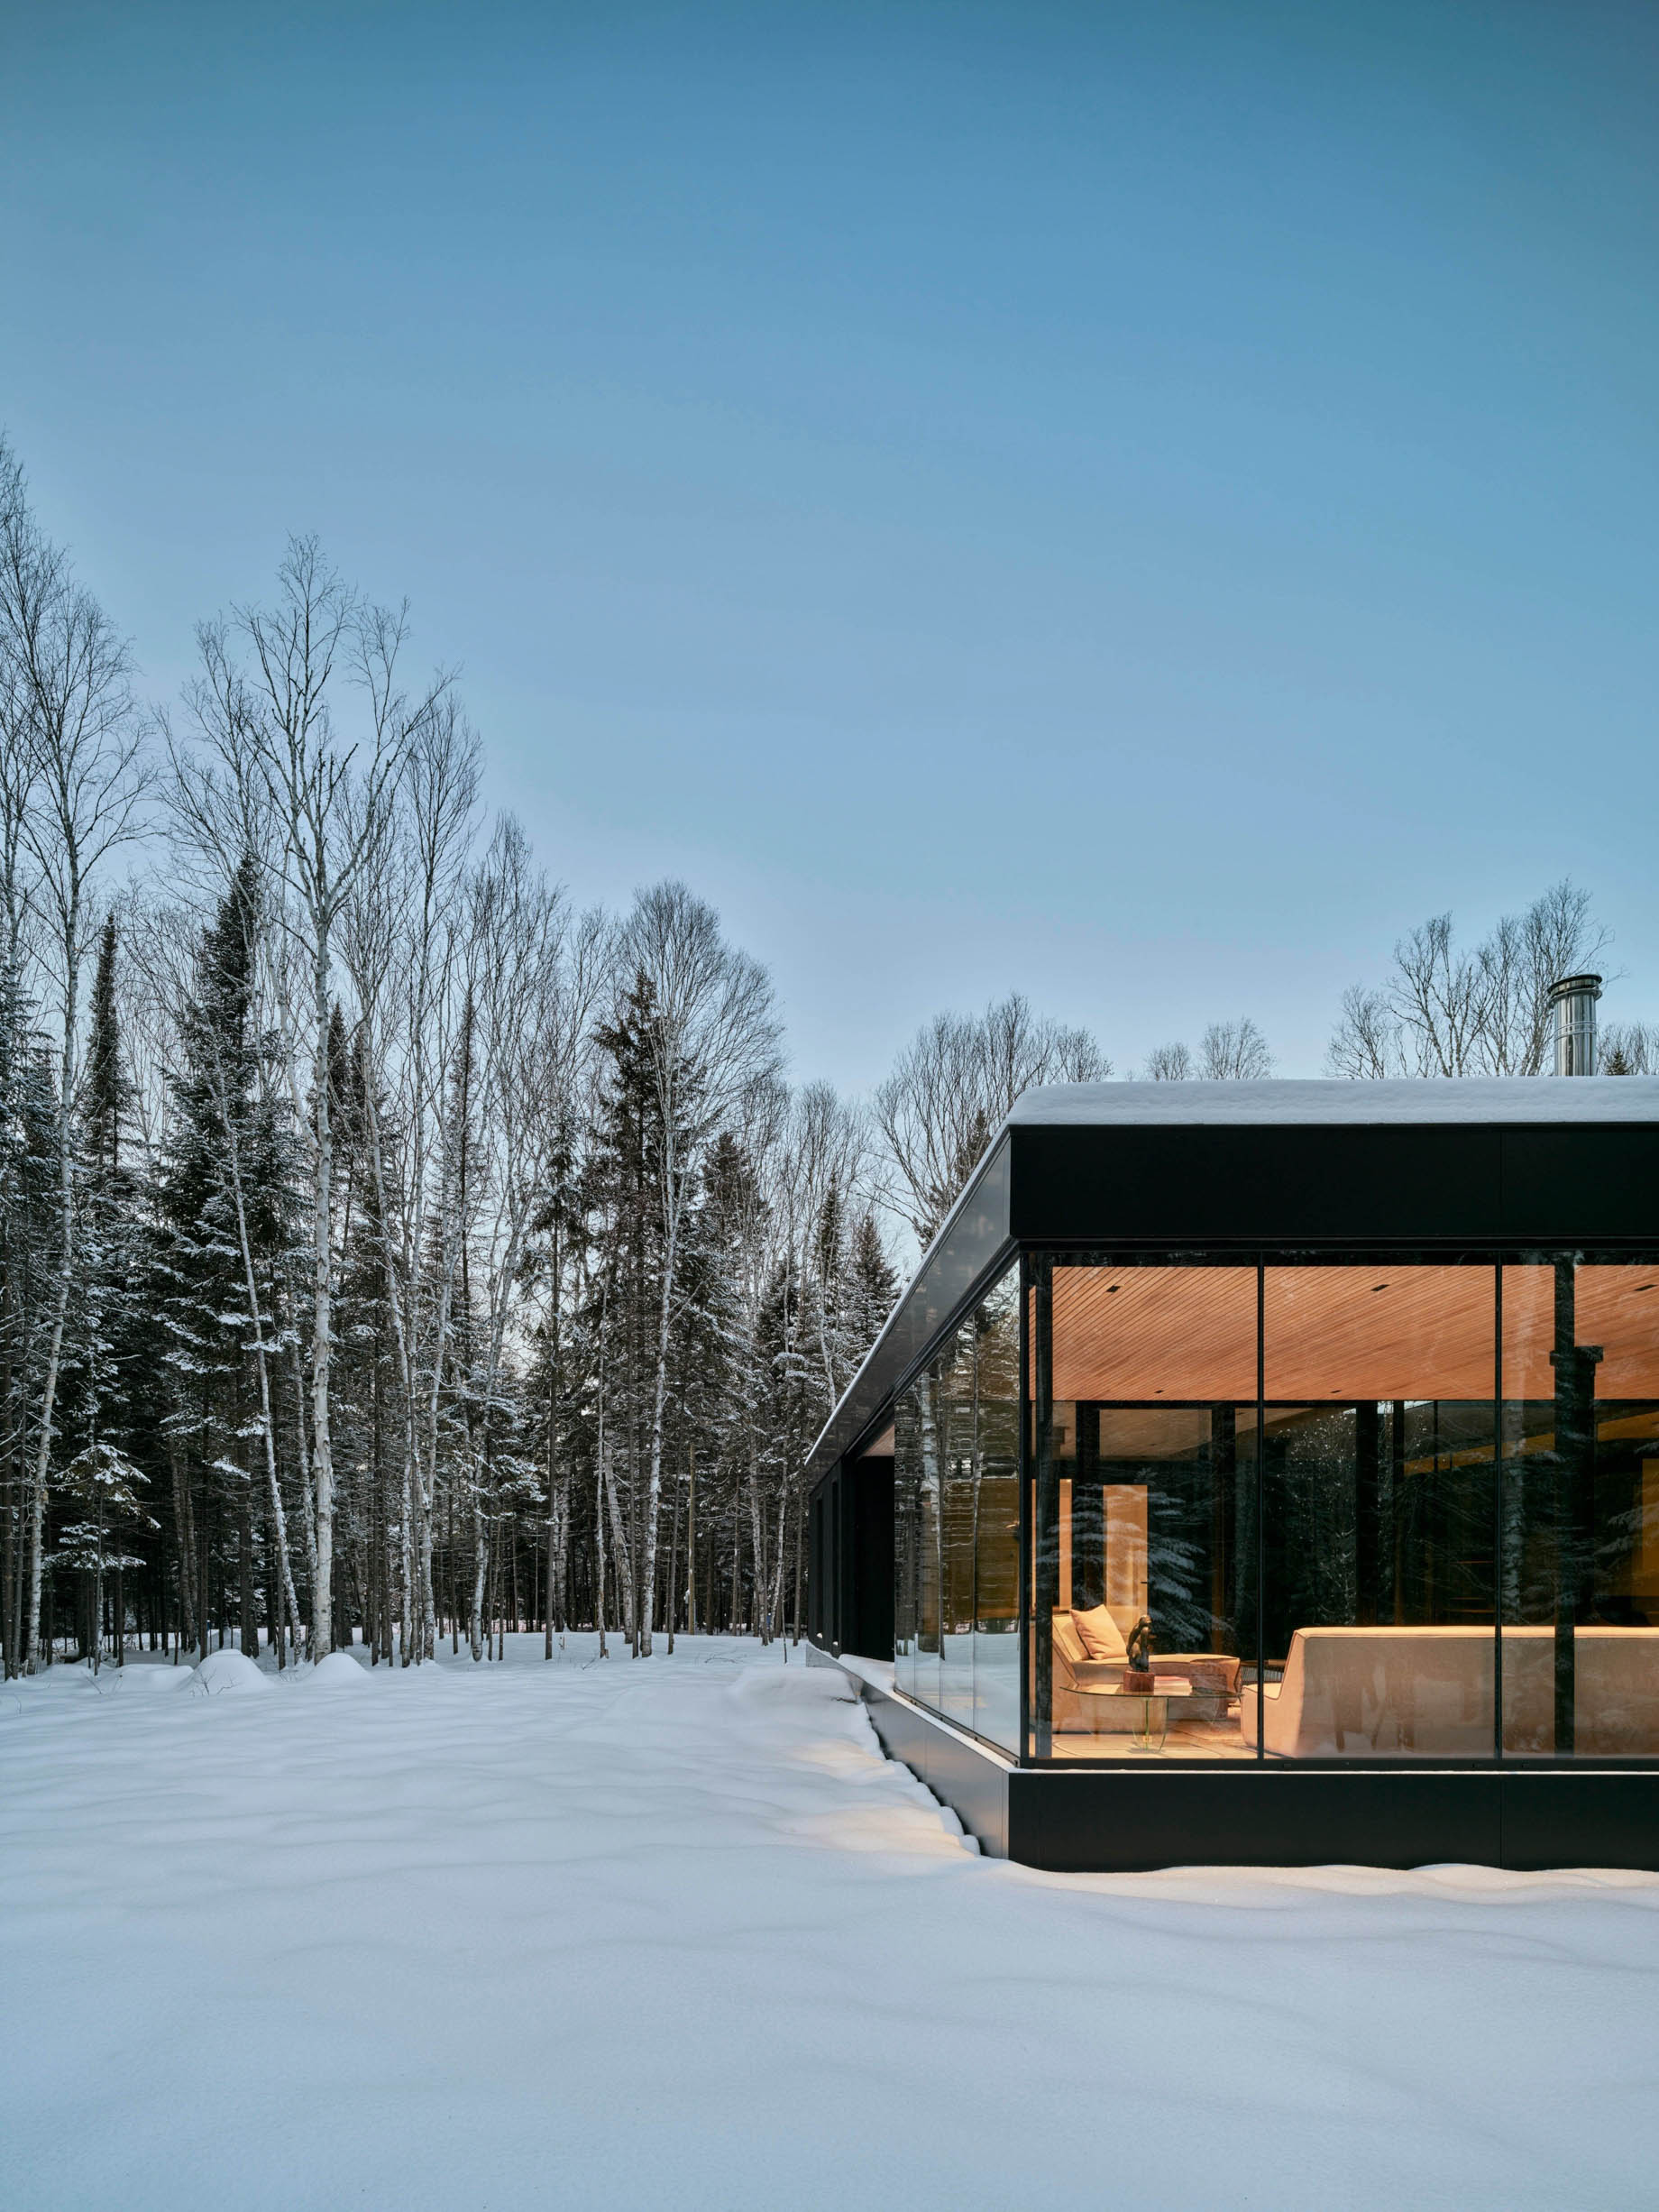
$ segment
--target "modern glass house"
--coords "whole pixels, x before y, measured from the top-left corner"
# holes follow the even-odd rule
[[[1577,1080],[1058,1086],[1017,1104],[814,1447],[809,1468],[812,1644],[858,1677],[882,1740],[958,1812],[986,1849],[1055,1868],[1129,1868],[1191,1862],[1659,1866],[1659,1078]]]

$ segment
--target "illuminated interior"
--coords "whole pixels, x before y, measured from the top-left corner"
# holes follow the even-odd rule
[[[1544,1257],[1523,1265],[1340,1261],[1136,1264],[1028,1253],[1023,1316],[1013,1268],[900,1397],[894,1415],[898,1687],[970,1732],[1013,1751],[1023,1746],[1039,1760],[1488,1760],[1504,1758],[1659,1756],[1659,1268]],[[1026,1632],[1021,1679],[1020,1322],[1026,1334]]]
[[[1051,1758],[1493,1758],[1500,1697],[1505,1756],[1659,1754],[1659,1277],[1651,1268],[1545,1262],[1522,1266],[1343,1262],[1254,1266],[1076,1264],[1057,1259],[1027,1299],[1034,1377],[1052,1376],[1032,1402],[1031,1750]],[[1144,1622],[1146,1666],[1132,1668],[1126,1648]]]

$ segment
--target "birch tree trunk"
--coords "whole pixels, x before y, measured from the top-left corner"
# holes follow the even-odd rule
[[[687,1581],[687,1634],[693,1637],[698,1633],[696,1555],[697,1550],[696,1501],[696,1451],[694,1441],[690,1447],[687,1548],[688,1574]]]
[[[314,974],[314,1018],[316,1024],[314,1081],[315,1153],[313,1184],[312,1431],[316,1570],[313,1583],[310,1655],[315,1661],[329,1654],[333,1641],[334,1473],[330,1418],[332,1354],[333,1228],[331,1075],[329,1061],[329,1026],[332,1001],[327,928],[317,927]]]
[[[751,1630],[757,1626],[764,1644],[770,1641],[765,1614],[765,1557],[764,1528],[760,1493],[758,1458],[751,1437],[748,1468],[748,1495],[754,1577],[753,1597],[756,1612],[762,1616],[758,1623],[750,1621]]]
[[[25,1673],[35,1674],[39,1663],[45,1512],[59,1374],[69,1295],[74,1248],[72,1113],[75,970],[71,963],[71,978],[66,985],[65,1025],[59,1115],[59,1192],[60,1210],[60,1248],[39,1419],[38,1444],[32,1486],[28,1572],[28,1607],[25,1648]]]
[[[624,1616],[621,1626],[631,1648],[637,1648],[636,1586],[627,1535],[619,1501],[614,1465],[614,1450],[608,1445],[601,1462],[605,1504],[610,1517],[616,1583],[624,1595]]]
[[[679,1231],[684,1193],[676,1191],[668,1219],[655,1347],[648,1480],[643,1537],[642,1591],[638,1647],[641,1656],[651,1657],[657,1582],[657,1552],[660,1513],[665,1407],[669,1362],[674,1287],[678,1259]]]

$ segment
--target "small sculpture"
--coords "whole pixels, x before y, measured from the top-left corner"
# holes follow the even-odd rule
[[[1126,1665],[1122,1685],[1125,1691],[1150,1693],[1153,1687],[1151,1641],[1151,1627],[1149,1617],[1141,1614],[1126,1639]]]

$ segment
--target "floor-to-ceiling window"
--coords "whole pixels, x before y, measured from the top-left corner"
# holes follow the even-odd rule
[[[1018,1271],[1015,1267],[993,1290],[973,1317],[976,1374],[976,1527],[974,1616],[974,1721],[976,1732],[1013,1751],[1019,1741],[1019,1486],[1018,1478],[1020,1356]]]
[[[1246,1661],[1256,1650],[1259,1280],[1254,1264],[1109,1263],[1036,1254],[1029,1264],[1032,1565],[1029,1745],[1038,1758],[1250,1757],[1238,1718]]]
[[[1659,1757],[1659,1265],[1549,1253],[1521,1262],[1322,1255],[1135,1258],[1031,1253],[1022,1306],[1013,1270],[943,1341],[894,1409],[898,1686],[963,1727],[1014,1748],[1024,1656],[1029,1754],[1046,1759],[1457,1760]],[[1019,1642],[1021,1315],[1025,1318],[1029,1635]]]
[[[1525,1262],[1273,1255],[1246,1262],[1032,1253],[1027,1260],[1031,1555],[1028,1748],[1040,1758],[1450,1759],[1659,1757],[1659,1266],[1553,1252]]]
[[[1659,1755],[1659,1264],[1583,1262],[1574,1255],[1542,1255],[1535,1262],[1503,1268],[1503,1697],[1505,1756],[1581,1758]]]
[[[1241,1707],[1244,1739],[1283,1758],[1407,1757],[1489,1758],[1495,1755],[1495,1474],[1496,1274],[1491,1264],[1313,1262],[1267,1265],[1263,1277],[1263,1677],[1260,1695]]]
[[[1013,1750],[1018,1742],[1018,1434],[1019,1353],[1017,1270],[1012,1270],[946,1339],[895,1403],[894,1432],[895,1539],[895,1679],[898,1688],[958,1724]]]

